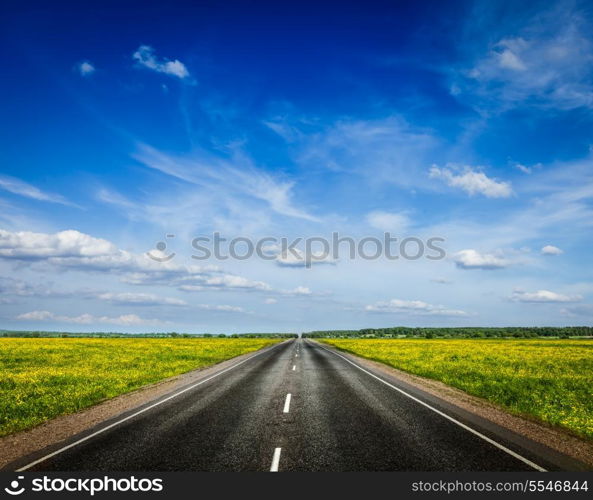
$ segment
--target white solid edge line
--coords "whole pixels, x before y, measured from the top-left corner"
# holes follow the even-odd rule
[[[289,413],[290,407],[291,397],[291,393],[288,393],[286,396],[285,402],[283,410],[283,413]]]
[[[135,417],[160,405],[217,377],[222,374],[231,370],[256,357],[283,344],[279,343],[268,350],[258,352],[239,362],[205,379],[175,393],[166,398],[136,412],[93,433],[63,447],[28,464],[16,470],[16,472],[24,471],[40,463],[80,444],[94,437]]]
[[[278,472],[281,452],[281,448],[277,447],[274,451],[272,462],[270,469],[270,472]]]
[[[343,359],[360,370],[386,385],[436,413],[459,426],[517,459],[523,462],[538,471],[543,472],[547,472],[546,469],[531,461],[492,439],[439,410],[426,403],[403,390],[393,385],[361,367],[344,356],[330,349],[328,349],[318,344],[323,349]]]

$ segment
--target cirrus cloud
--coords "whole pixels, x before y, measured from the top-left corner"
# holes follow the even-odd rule
[[[0,189],[3,189],[14,194],[41,201],[56,203],[69,206],[77,206],[70,202],[60,195],[52,193],[45,192],[36,187],[17,178],[5,175],[0,175]]]

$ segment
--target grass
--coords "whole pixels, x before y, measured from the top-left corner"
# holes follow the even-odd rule
[[[55,338],[41,339],[1,338],[0,343],[0,436],[28,429],[57,416],[72,413],[102,401],[174,375],[205,367],[239,355],[254,351],[279,341],[270,339],[87,339],[65,339]]]
[[[401,339],[378,340],[368,339],[325,339],[321,341],[339,349],[410,373],[440,381],[501,406],[512,413],[530,417],[554,426],[558,426],[588,439],[593,439],[593,340],[479,340],[449,339],[445,340]]]

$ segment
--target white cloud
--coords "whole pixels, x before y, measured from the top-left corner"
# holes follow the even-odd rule
[[[75,291],[59,290],[40,284],[34,284],[28,283],[23,280],[0,276],[0,295],[7,297],[25,297],[48,298],[71,298],[76,297],[90,299],[96,299],[119,305],[123,305],[156,306],[160,305],[181,306],[188,306],[187,302],[177,298],[171,297],[163,297],[149,293],[111,292],[97,292],[87,289],[83,289]]]
[[[73,230],[69,230],[51,234],[27,232],[12,232],[0,230],[0,258],[8,259],[31,264],[47,263],[61,269],[67,269],[90,272],[107,272],[121,275],[123,282],[135,285],[151,285],[174,286],[183,291],[196,291],[206,289],[272,291],[272,287],[265,282],[231,274],[225,274],[216,266],[201,266],[177,264],[174,260],[163,262],[156,262],[145,255],[138,255],[119,249],[111,242]],[[155,297],[143,296],[139,294],[128,294],[127,300],[151,300]],[[103,296],[103,300],[124,300],[125,295],[112,294]],[[155,300],[160,304],[164,300],[171,305],[178,299],[162,299],[157,297]],[[158,254],[158,250],[153,250],[151,254]]]
[[[577,302],[583,299],[581,295],[567,295],[561,294],[547,290],[540,290],[533,292],[527,292],[519,289],[515,289],[511,297],[511,301],[531,303],[556,303]]]
[[[402,233],[406,231],[410,224],[410,221],[407,215],[399,213],[393,213],[381,211],[375,211],[367,214],[367,222],[373,227],[382,231],[394,233]]]
[[[511,48],[505,48],[503,47],[509,43],[502,42],[500,42],[500,47],[503,49],[494,56],[498,58],[498,61],[500,67],[509,69],[517,71],[524,71],[526,67],[522,60],[519,57]]]
[[[512,195],[512,191],[510,183],[495,180],[488,177],[485,173],[475,170],[471,167],[467,166],[463,168],[460,174],[455,174],[450,168],[443,168],[433,165],[429,171],[429,177],[443,180],[448,186],[459,188],[471,195],[481,194],[489,198],[506,198]]]
[[[556,246],[550,245],[546,245],[541,249],[541,253],[544,255],[559,255],[565,252]]]
[[[453,257],[456,266],[462,269],[476,269],[491,270],[505,268],[512,264],[508,259],[501,255],[486,253],[482,254],[474,249],[465,249],[456,253]]]
[[[158,59],[156,56],[152,47],[145,45],[141,45],[133,55],[133,58],[141,65],[157,72],[174,76],[183,80],[190,76],[189,72],[184,64],[178,60]]]
[[[179,266],[172,261],[166,262],[157,262],[151,259],[146,255],[137,255],[120,249],[107,240],[93,237],[75,230],[67,230],[52,234],[29,232],[11,232],[4,230],[0,230],[0,258],[32,262],[45,262],[63,268],[91,271],[107,271],[125,273],[136,273],[139,281],[143,273],[147,279],[150,274],[155,279],[162,277],[176,275],[200,275],[209,273],[209,268],[204,268],[197,266]],[[153,254],[159,253],[154,249]]]
[[[276,263],[281,266],[286,267],[303,267],[307,264],[304,252],[298,249],[293,249],[293,252],[282,252],[276,255]],[[310,261],[313,263],[313,260]]]
[[[590,35],[592,27],[586,16],[564,2],[558,2],[545,12],[541,10],[530,20],[525,21],[522,28],[498,39],[476,58],[470,70],[462,71],[454,84],[457,89],[457,96],[474,98],[478,107],[508,108],[519,105],[533,105],[567,110],[582,107],[593,108],[593,84],[591,78],[593,67],[593,43]],[[518,19],[514,18],[512,22],[516,27]],[[471,40],[475,46],[477,40]],[[501,20],[496,18],[498,25]]]
[[[116,258],[116,265],[112,266],[110,262],[101,267],[99,262],[90,262],[90,267],[86,267],[88,263],[73,265],[74,268],[82,270],[91,270],[117,272],[122,273],[121,281],[125,283],[136,285],[150,285],[175,286],[181,283],[185,283],[203,280],[220,271],[216,266],[191,266],[177,265],[171,261],[160,264],[150,260],[145,256],[138,256],[132,255],[132,261],[119,266]]]
[[[144,319],[134,314],[121,315],[116,317],[102,316],[94,316],[87,313],[76,316],[59,315],[45,310],[37,310],[18,315],[15,319],[26,321],[44,321],[79,324],[111,324],[125,326],[159,325],[164,322],[156,319]]]
[[[275,244],[267,244],[262,246],[261,249],[262,254],[266,256],[271,257],[276,256],[281,253],[281,249],[282,249],[281,245],[277,244],[273,243]]]
[[[69,206],[77,206],[70,202],[58,194],[48,193],[42,191],[36,187],[29,184],[19,179],[5,175],[0,175],[0,188],[12,193],[22,196],[41,201],[61,204]]]
[[[309,287],[299,286],[295,288],[288,290],[283,290],[279,292],[283,295],[302,296],[308,296],[313,294]]]
[[[85,77],[88,76],[92,75],[96,70],[96,69],[93,64],[88,61],[83,61],[77,65],[77,69],[81,76]]]
[[[365,306],[365,311],[373,313],[385,313],[402,314],[424,316],[440,316],[461,317],[468,316],[467,312],[460,310],[448,309],[440,305],[433,305],[422,301],[414,300],[413,301],[407,300],[393,299],[389,301],[383,301],[370,305]]]
[[[231,289],[237,288],[240,289],[259,290],[266,291],[271,290],[270,285],[262,281],[258,281],[250,280],[244,277],[229,274],[203,279],[202,285],[208,287],[216,287]]]
[[[195,283],[189,284],[183,284],[178,287],[180,291],[191,292],[203,292],[210,289],[227,290],[235,290],[237,289],[246,291],[263,292],[270,294],[277,294],[281,296],[310,296],[314,294],[310,288],[302,286],[298,286],[292,289],[275,289],[267,283],[260,281],[250,280],[244,277],[226,274],[226,275],[194,279]],[[269,298],[265,300],[265,304],[272,304],[278,301],[273,298]]]
[[[186,292],[201,292],[209,289],[220,290],[239,290],[248,292],[253,291],[273,291],[272,287],[267,283],[262,281],[249,279],[244,277],[231,274],[220,274],[221,270],[211,271],[206,268],[199,268],[192,270],[192,265],[190,267],[175,269],[170,272],[148,272],[127,274],[124,280],[126,283],[138,285],[156,285],[175,286],[180,290]]]
[[[89,258],[115,255],[118,251],[114,244],[106,240],[92,237],[74,230],[67,230],[52,234],[28,232],[11,232],[0,229],[0,257],[20,259],[41,259],[61,257],[66,258],[76,257],[81,258]]]
[[[325,264],[334,265],[338,262],[328,254],[326,254],[322,251],[315,252],[313,249],[308,257],[305,252],[297,248],[292,248],[292,251],[286,250],[287,251],[282,251],[276,256],[275,263],[280,266],[285,267],[305,267],[315,265],[320,265]]]
[[[267,283],[260,281],[250,280],[240,276],[225,274],[226,275],[192,279],[196,283],[188,284],[183,284],[178,287],[180,291],[191,292],[203,292],[209,289],[230,290],[235,290],[237,289],[246,291],[265,292],[269,294],[276,294],[284,296],[309,296],[314,294],[309,287],[299,286],[292,289],[275,289]],[[270,298],[264,302],[268,304],[276,303],[276,299]]]
[[[199,304],[195,307],[202,310],[215,311],[226,312],[243,313],[247,312],[241,307],[222,304],[211,305],[209,304]]]
[[[16,319],[23,320],[32,320],[36,321],[49,320],[56,318],[54,314],[48,311],[33,311],[28,313],[24,313],[17,316]]]
[[[180,299],[169,297],[160,297],[156,295],[147,293],[127,293],[129,292],[117,293],[107,292],[98,294],[97,297],[100,300],[106,301],[122,305],[145,305],[154,306],[161,305],[188,306],[187,302]]]

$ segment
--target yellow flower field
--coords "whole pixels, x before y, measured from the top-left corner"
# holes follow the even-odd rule
[[[71,339],[61,338],[1,338],[0,343],[0,436],[30,428],[56,416],[75,412],[104,400],[171,376],[208,366],[239,355],[251,352],[277,342],[277,339],[212,339],[198,338],[194,339],[90,338]]]
[[[350,353],[377,361],[410,373],[438,380],[476,396],[484,398],[505,408],[513,413],[531,417],[552,425],[564,428],[584,437],[593,439],[593,340],[539,340],[393,339],[324,339],[321,341]]]

